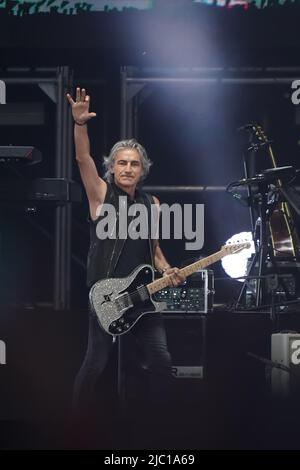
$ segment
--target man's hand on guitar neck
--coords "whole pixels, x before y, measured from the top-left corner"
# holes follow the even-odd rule
[[[164,276],[162,277],[169,276],[170,276],[170,281],[169,286],[172,287],[176,287],[183,283],[186,279],[186,277],[181,273],[179,268],[175,267],[171,268],[171,267],[164,270],[162,275]]]

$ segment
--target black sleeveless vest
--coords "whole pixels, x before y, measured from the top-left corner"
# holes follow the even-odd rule
[[[129,203],[129,195],[113,183],[107,183],[107,191],[104,203],[108,203],[113,205],[116,211],[117,216],[116,221],[117,237],[101,239],[97,237],[96,228],[103,215],[101,215],[94,221],[89,218],[90,226],[90,246],[87,259],[87,284],[89,288],[96,282],[101,279],[112,277],[118,274],[118,262],[121,256],[124,265],[124,255],[127,255],[126,246],[126,239],[121,239],[118,237],[119,219],[119,196],[126,196]],[[137,189],[134,202],[146,205],[148,216],[148,227],[151,227],[151,204],[154,204],[153,197]],[[148,245],[146,250],[142,250],[144,254],[141,259],[137,258],[137,264],[148,263],[154,265],[154,259],[153,257],[155,240],[151,240],[151,230],[149,230],[149,236],[148,240],[144,241]],[[130,244],[132,250],[134,242],[141,243],[141,240],[135,240]]]

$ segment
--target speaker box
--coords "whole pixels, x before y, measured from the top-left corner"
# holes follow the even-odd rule
[[[207,316],[203,315],[185,315],[166,313],[165,311],[164,315],[168,345],[172,360],[173,367],[172,372],[174,377],[178,379],[201,379],[205,378],[206,370],[206,340]]]
[[[295,332],[281,332],[283,333],[272,334],[271,343],[271,358],[273,363],[271,379],[272,388],[272,392],[274,396],[286,398],[292,395],[299,394],[300,390],[300,334]]]

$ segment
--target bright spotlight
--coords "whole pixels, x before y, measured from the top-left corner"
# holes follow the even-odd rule
[[[229,244],[242,243],[248,242],[251,244],[250,248],[242,250],[242,251],[235,254],[228,255],[222,259],[222,266],[227,275],[233,278],[237,278],[241,277],[246,276],[247,272],[248,262],[249,258],[255,253],[255,248],[251,232],[243,232],[234,235],[226,241],[225,245]],[[241,282],[244,282],[244,279],[236,279]]]

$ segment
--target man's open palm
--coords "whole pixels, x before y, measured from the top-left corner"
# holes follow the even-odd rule
[[[67,98],[71,106],[73,118],[76,123],[80,125],[85,124],[87,121],[96,116],[96,113],[92,112],[89,112],[90,100],[89,95],[86,95],[86,89],[80,89],[78,86],[76,89],[76,101],[74,101],[70,94],[67,94]]]

